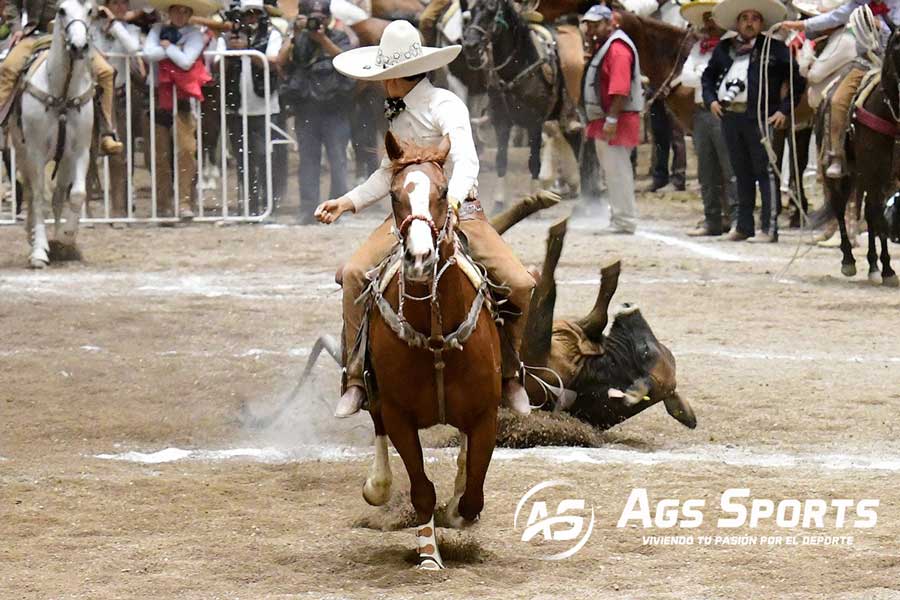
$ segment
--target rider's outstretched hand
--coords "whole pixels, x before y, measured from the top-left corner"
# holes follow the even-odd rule
[[[354,207],[352,201],[346,197],[342,197],[337,199],[325,201],[318,206],[314,214],[319,221],[326,224],[330,224],[334,222],[345,212],[354,212]]]

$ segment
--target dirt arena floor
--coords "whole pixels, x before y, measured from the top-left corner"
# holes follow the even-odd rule
[[[636,237],[598,236],[596,220],[572,223],[559,269],[558,316],[582,316],[595,301],[600,264],[621,256],[623,270],[616,302],[637,302],[659,338],[671,347],[679,363],[679,388],[697,412],[698,428],[688,431],[657,406],[603,434],[598,448],[498,449],[486,481],[486,504],[480,522],[463,532],[438,528],[448,569],[433,574],[414,570],[406,474],[393,454],[394,498],[387,508],[370,508],[359,494],[371,457],[371,424],[366,414],[339,422],[330,417],[340,370],[326,359],[317,366],[313,383],[283,419],[264,431],[246,429],[239,418],[243,402],[262,413],[279,402],[295,383],[317,335],[340,331],[339,295],[332,272],[384,214],[376,210],[333,226],[295,226],[287,220],[264,226],[86,229],[79,236],[85,260],[30,272],[22,228],[0,227],[0,580],[1,598],[761,598],[900,599],[900,424],[895,413],[900,405],[900,291],[840,277],[838,251],[798,245],[800,234],[785,231],[778,246],[686,238],[701,213],[697,194],[641,195],[642,220]],[[594,530],[581,551],[564,561],[541,559],[567,543],[522,539],[513,517],[524,493],[544,480],[567,480],[595,512]],[[733,529],[717,528],[723,491],[747,487],[751,500],[878,499],[876,526],[853,529],[854,508],[841,529],[831,507],[822,529],[778,528],[772,518]],[[703,524],[694,529],[616,524],[635,488],[646,488],[652,510],[664,498],[705,500]],[[568,202],[511,230],[506,237],[527,264],[542,261],[547,226],[575,206]],[[436,448],[426,451],[440,502],[451,496],[456,451]],[[654,545],[647,536],[692,536],[692,544]],[[797,545],[762,544],[768,536],[797,539]],[[494,183],[489,172],[482,179],[482,196],[489,199]],[[741,545],[725,535],[758,539],[756,545]],[[812,536],[851,536],[837,545]]]

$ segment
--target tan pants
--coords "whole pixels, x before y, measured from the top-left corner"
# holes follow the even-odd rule
[[[518,352],[521,345],[532,293],[535,283],[533,278],[488,221],[474,219],[461,221],[460,228],[468,239],[470,251],[474,260],[484,265],[492,281],[511,288],[507,298],[512,310],[520,312],[518,317],[506,317],[501,332],[503,351],[503,378],[516,377],[518,366]],[[354,356],[352,352],[365,314],[365,304],[356,302],[367,284],[365,274],[387,257],[397,240],[391,232],[392,220],[389,218],[375,230],[343,267],[344,346],[348,354],[347,365],[347,386],[356,385],[363,387],[363,357]]]
[[[7,56],[0,64],[0,106],[5,105],[14,90],[23,70],[35,47],[44,38],[34,35],[21,39],[9,52]],[[100,131],[102,135],[115,135],[115,122],[113,116],[114,84],[115,70],[99,52],[93,52],[91,66],[95,78],[101,90],[100,102],[101,124]]]
[[[431,0],[419,16],[419,29],[422,35],[425,45],[432,46],[436,45],[436,38],[437,34],[436,27],[437,23],[444,11],[450,4],[452,0]]]
[[[193,197],[197,167],[196,162],[196,123],[192,110],[183,102],[178,102],[175,127],[160,124],[158,116],[156,126],[156,170],[157,192],[157,210],[159,216],[176,216],[173,209],[174,193],[174,182],[172,154],[173,150],[173,128],[177,128],[177,137],[174,141],[177,154],[178,178],[178,205],[180,209],[189,207],[194,208]]]
[[[843,160],[845,156],[844,142],[846,133],[849,127],[851,104],[866,72],[864,69],[853,68],[840,82],[831,99],[830,121],[828,147],[827,151],[829,156]]]

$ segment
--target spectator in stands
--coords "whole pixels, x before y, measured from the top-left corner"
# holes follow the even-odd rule
[[[194,193],[197,174],[196,151],[196,122],[190,100],[199,102],[203,99],[202,86],[211,79],[202,55],[208,40],[200,28],[189,23],[192,16],[207,17],[218,9],[217,5],[210,0],[150,0],[151,5],[161,11],[167,11],[168,22],[154,25],[149,32],[144,49],[146,58],[155,64],[157,89],[156,122],[156,148],[157,214],[161,216],[176,216],[186,219],[193,218]],[[174,185],[173,164],[176,157],[178,182],[177,215],[174,209]],[[173,126],[177,131],[173,141]]]
[[[315,223],[313,212],[321,200],[319,184],[322,146],[324,145],[329,164],[331,177],[329,197],[334,198],[342,197],[348,190],[346,152],[350,137],[351,92],[356,83],[335,71],[331,59],[351,47],[350,39],[345,33],[333,27],[329,5],[326,0],[301,0],[291,43],[285,46],[282,52],[282,58],[286,65],[287,81],[283,92],[292,106],[295,116],[295,127],[300,148],[300,206],[299,221],[304,224]]]
[[[220,49],[237,50],[257,50],[266,56],[269,62],[269,97],[267,106],[265,95],[266,89],[266,74],[262,59],[248,56],[226,58],[226,95],[227,127],[233,155],[236,159],[239,183],[243,186],[244,178],[244,162],[246,157],[248,171],[247,175],[250,215],[261,215],[266,209],[268,191],[266,165],[270,150],[266,145],[266,112],[273,116],[280,112],[276,71],[283,40],[280,31],[271,24],[268,13],[262,0],[241,0],[238,19],[232,31],[219,40]],[[246,115],[246,137],[244,125],[244,115]]]
[[[92,33],[95,50],[101,52],[116,71],[114,83],[115,89],[115,98],[113,108],[116,130],[123,139],[128,134],[126,96],[126,80],[133,74],[138,75],[132,81],[132,115],[141,114],[136,101],[138,96],[135,92],[135,83],[145,80],[146,72],[142,60],[136,57],[128,61],[121,55],[136,55],[141,49],[141,33],[139,27],[125,21],[129,8],[129,0],[107,0],[106,4],[97,7],[97,17],[92,25]],[[125,153],[109,155],[109,181],[111,205],[111,216],[118,217],[126,215],[127,176],[126,172],[127,160]],[[136,131],[132,127],[132,138]],[[136,123],[137,119],[132,119],[132,123]]]

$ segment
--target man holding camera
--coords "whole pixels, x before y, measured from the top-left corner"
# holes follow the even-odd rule
[[[324,145],[330,168],[330,197],[341,197],[348,191],[346,150],[350,139],[350,123],[349,116],[352,90],[356,83],[334,70],[332,58],[351,48],[350,39],[345,33],[333,28],[328,0],[301,0],[291,43],[282,50],[282,60],[287,63],[288,80],[283,92],[293,108],[300,152],[299,184],[300,188],[300,223],[305,224],[315,223],[314,211],[320,200],[320,176],[321,152]]]
[[[755,236],[754,212],[757,183],[761,194],[761,227],[764,233],[756,241],[777,242],[777,213],[780,209],[779,186],[774,177],[762,140],[764,133],[759,130],[757,108],[761,98],[767,125],[778,130],[789,125],[789,116],[799,101],[806,86],[795,63],[791,69],[789,50],[782,41],[772,40],[764,80],[760,79],[760,64],[765,37],[762,31],[783,20],[787,13],[784,5],[777,0],[725,0],[713,9],[713,18],[719,24],[736,32],[737,36],[721,40],[715,49],[701,78],[704,104],[714,115],[722,120],[722,128],[736,180],[738,203],[738,214],[727,240],[742,241]],[[794,96],[782,98],[782,88],[792,88]],[[759,88],[766,83],[766,89]]]
[[[228,58],[226,95],[227,128],[233,154],[236,158],[239,180],[243,186],[244,176],[244,152],[247,152],[247,180],[251,214],[262,214],[265,209],[267,193],[266,154],[266,113],[265,82],[266,74],[261,59],[257,57],[242,56]],[[280,106],[275,76],[275,71],[283,41],[282,33],[272,26],[263,0],[242,0],[238,12],[229,15],[233,25],[232,31],[219,40],[219,47],[226,46],[228,50],[256,50],[264,54],[269,62],[269,91],[268,110],[270,115],[279,114]],[[244,134],[244,114],[246,118],[246,138]]]

